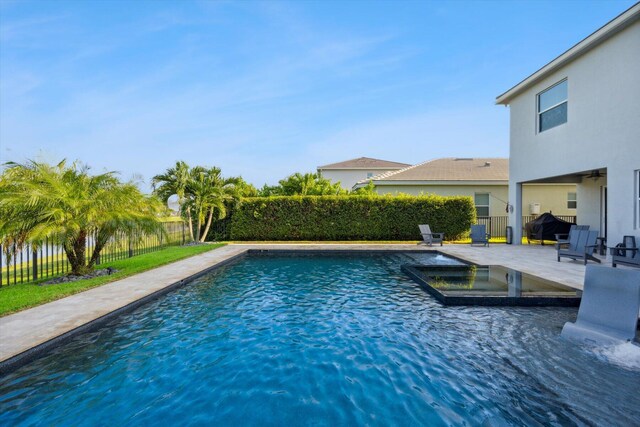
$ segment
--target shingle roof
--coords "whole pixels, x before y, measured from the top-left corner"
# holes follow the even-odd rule
[[[392,171],[377,175],[361,182],[376,181],[508,181],[509,160],[506,158],[442,158],[428,161],[396,171]]]
[[[365,157],[358,158],[336,163],[316,167],[318,169],[401,169],[410,166],[409,164],[389,161]]]

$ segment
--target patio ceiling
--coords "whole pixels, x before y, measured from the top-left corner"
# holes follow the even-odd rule
[[[564,183],[568,184],[573,183],[577,184],[582,182],[584,178],[596,179],[607,176],[606,175],[607,168],[598,168],[584,171],[576,172],[568,174],[525,181],[522,184],[542,183],[553,183],[557,184]]]

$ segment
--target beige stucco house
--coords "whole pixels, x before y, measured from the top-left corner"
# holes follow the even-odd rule
[[[317,167],[317,171],[321,176],[334,182],[340,182],[343,189],[350,190],[359,181],[382,173],[399,170],[411,165],[408,164],[371,158],[365,157],[349,160]]]
[[[446,196],[466,195],[474,198],[478,217],[488,217],[507,216],[506,211],[509,193],[508,189],[509,179],[509,159],[503,158],[442,158],[424,162],[395,171],[391,171],[360,181],[354,185],[353,190],[366,185],[372,181],[378,194],[393,194],[402,193],[414,195],[425,194],[434,194]],[[536,184],[524,186],[521,214],[528,215],[551,211],[556,216],[574,216],[576,211],[576,186],[572,183],[566,184]]]
[[[514,229],[514,243],[520,243],[521,219],[527,198],[526,189],[529,184],[554,183],[574,183],[577,187],[577,223],[589,225],[607,239],[608,247],[621,242],[624,235],[633,235],[640,239],[640,2],[629,9],[498,97],[496,103],[510,107],[510,130],[509,201],[514,207],[509,220]]]

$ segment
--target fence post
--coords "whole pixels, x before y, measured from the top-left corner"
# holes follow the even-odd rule
[[[185,224],[183,220],[182,225],[182,245],[186,244],[185,243]]]
[[[132,239],[131,235],[130,234],[128,241],[128,247],[129,257],[133,257]]]
[[[38,278],[38,266],[37,261],[38,263],[38,258],[37,249],[33,247],[32,254],[32,272],[33,280],[39,279]]]

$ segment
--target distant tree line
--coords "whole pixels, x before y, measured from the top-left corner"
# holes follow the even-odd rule
[[[258,196],[264,197],[277,196],[308,196],[363,195],[376,195],[374,188],[372,183],[360,189],[351,192],[342,188],[340,182],[333,182],[316,173],[295,173],[279,181],[278,185],[272,186],[264,185],[258,192]]]
[[[242,198],[255,197],[290,196],[324,196],[347,195],[376,195],[372,184],[358,190],[350,192],[342,188],[339,182],[334,183],[316,173],[295,173],[279,181],[277,185],[270,186],[266,184],[259,190],[239,177],[223,177],[220,167],[189,166],[185,161],[178,161],[174,166],[169,168],[163,173],[153,177],[152,184],[154,194],[165,201],[176,194],[181,216],[187,221],[191,239],[204,242],[213,222],[225,218],[230,204],[239,202]]]

